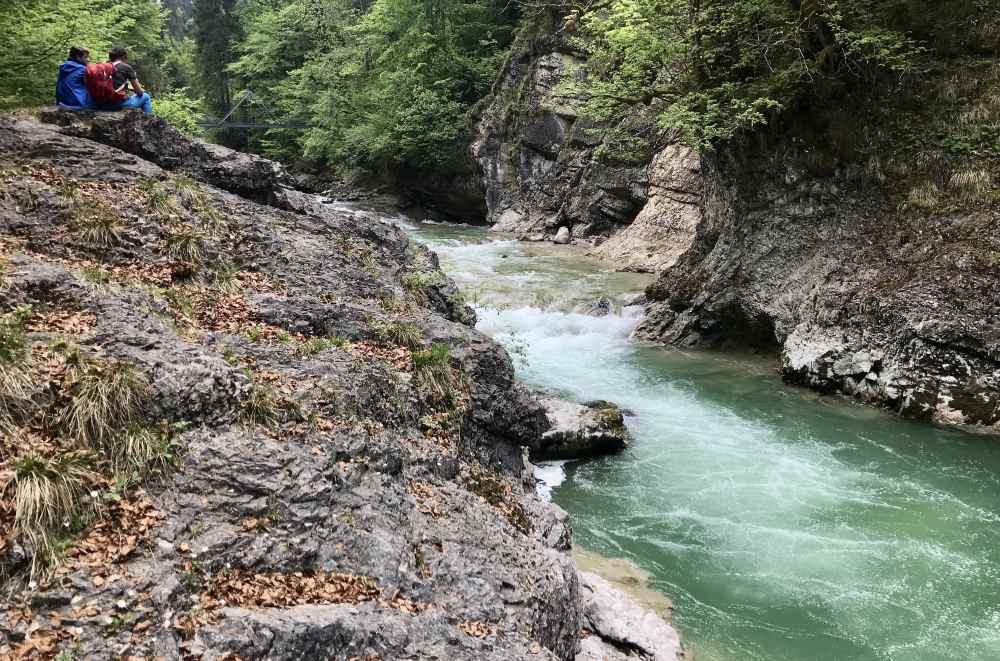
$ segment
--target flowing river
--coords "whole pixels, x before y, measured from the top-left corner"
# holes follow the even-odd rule
[[[696,661],[1000,660],[1000,440],[904,421],[887,413],[782,384],[772,359],[667,350],[634,345],[628,340],[642,310],[628,307],[606,317],[593,317],[576,312],[601,295],[617,302],[647,285],[650,276],[616,273],[569,248],[502,240],[478,227],[412,223],[410,231],[439,254],[443,266],[477,307],[479,327],[509,348],[524,382],[576,400],[609,399],[631,410],[632,448],[615,457],[544,467],[552,499],[572,514],[576,543],[603,555],[629,559],[651,575],[651,587],[670,596],[676,606],[674,621]]]

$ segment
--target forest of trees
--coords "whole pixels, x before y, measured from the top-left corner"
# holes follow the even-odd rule
[[[0,109],[50,103],[53,75],[69,44],[78,43],[101,55],[112,44],[129,47],[142,79],[154,93],[158,111],[191,133],[197,113],[219,118],[249,90],[254,97],[239,110],[246,119],[305,123],[310,129],[218,134],[216,139],[291,162],[331,167],[343,174],[446,173],[461,166],[472,112],[488,92],[520,28],[527,33],[544,19],[567,47],[588,53],[590,73],[585,83],[567,83],[566,92],[585,98],[584,111],[614,127],[637,113],[655,117],[660,129],[679,131],[688,142],[705,148],[766,123],[788,110],[866,96],[932,70],[936,59],[953,56],[993,57],[1000,42],[1000,23],[992,0],[857,0],[589,0],[585,3],[490,0],[37,0],[7,0],[0,9],[4,30],[0,42],[13,57],[0,84]]]

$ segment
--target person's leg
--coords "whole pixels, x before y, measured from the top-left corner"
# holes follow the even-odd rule
[[[134,95],[123,101],[119,108],[124,109],[136,108],[141,109],[147,114],[151,114],[153,110],[151,98],[147,92],[141,95]]]

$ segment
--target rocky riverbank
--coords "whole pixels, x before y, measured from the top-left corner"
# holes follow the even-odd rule
[[[675,634],[639,641],[622,635],[620,612],[644,619],[622,595],[578,573],[569,552],[572,538],[565,512],[537,498],[524,447],[538,447],[550,423],[539,401],[515,381],[507,352],[471,327],[476,319],[430,253],[372,212],[334,207],[321,197],[298,192],[279,165],[184,138],[160,120],[129,113],[86,117],[57,112],[0,118],[1,313],[21,371],[31,377],[22,390],[5,390],[0,559],[7,607],[0,618],[0,652],[48,658],[155,658],[571,659],[599,648],[607,658],[677,658],[681,653]],[[30,486],[61,481],[72,498],[52,521],[29,516]],[[127,392],[130,399],[89,407],[95,392]],[[147,439],[140,464],[136,439]]]
[[[962,192],[963,180],[993,176],[985,169],[919,171],[920,166],[873,159],[861,166],[813,144],[821,132],[835,129],[812,117],[700,155],[665,136],[654,151],[610,158],[616,130],[638,135],[643,122],[655,122],[655,109],[638,107],[631,126],[597,126],[578,112],[582,96],[569,94],[560,82],[586,79],[586,55],[558,26],[541,23],[517,43],[481,117],[472,151],[480,164],[493,228],[533,240],[570,240],[592,246],[592,253],[623,269],[655,271],[660,277],[647,291],[647,319],[636,333],[639,339],[672,346],[749,349],[774,355],[785,379],[828,393],[839,392],[913,417],[995,431],[1000,429],[1000,270],[1000,213],[992,196]],[[954,72],[966,82],[967,93],[948,113],[987,113],[991,75],[975,67]],[[927,145],[918,157],[942,163],[944,156]],[[911,115],[908,120],[920,127],[927,117]],[[912,189],[894,190],[893,177]],[[886,136],[899,127],[882,127]]]

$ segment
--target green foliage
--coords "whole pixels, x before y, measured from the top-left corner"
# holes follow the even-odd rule
[[[153,102],[155,113],[169,121],[171,125],[182,133],[190,137],[201,137],[204,133],[203,129],[196,124],[203,119],[202,101],[191,96],[188,88],[179,88],[159,95]]]
[[[881,91],[896,90],[907,77],[925,67],[932,52],[984,48],[987,42],[968,31],[968,24],[988,20],[987,3],[963,0],[945,6],[925,0],[903,4],[889,0],[862,0],[858,2],[803,0],[613,0],[593,5],[589,11],[569,15],[567,24],[580,25],[576,44],[589,53],[587,81],[565,82],[563,91],[584,97],[583,111],[600,120],[619,125],[639,111],[656,117],[665,132],[679,131],[688,143],[704,149],[769,123],[786,111],[822,106],[850,96],[870,96]]]
[[[161,79],[159,65],[163,47],[162,39],[163,13],[157,0],[7,0],[0,4],[0,23],[5,27],[0,33],[0,50],[6,54],[5,67],[10,74],[0,79],[0,109],[40,105],[53,103],[57,67],[67,56],[70,46],[77,45],[88,48],[91,52],[92,61],[103,61],[112,46],[126,46],[143,82],[156,91]]]
[[[240,24],[237,13],[237,0],[195,0],[193,10],[194,14],[193,31],[193,62],[199,89],[206,102],[207,109],[216,113],[225,113],[231,105],[231,89],[227,65],[234,60],[234,46],[240,36]]]
[[[243,10],[245,39],[237,46],[241,56],[227,69],[245,86],[253,89],[259,103],[255,112],[272,119],[294,119],[316,126],[307,132],[269,131],[259,145],[269,155],[323,160],[345,170],[361,169],[369,172],[429,170],[445,173],[461,165],[468,112],[488,92],[511,39],[515,16],[514,4],[491,0],[375,0],[362,12],[346,0],[318,4],[307,0],[295,0],[286,3],[250,2]]]
[[[0,315],[0,365],[18,365],[26,359],[27,349],[25,333],[25,326],[32,313],[31,307],[27,306],[16,309],[12,312]]]

